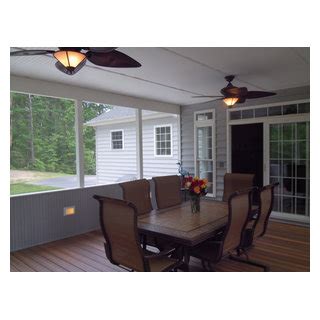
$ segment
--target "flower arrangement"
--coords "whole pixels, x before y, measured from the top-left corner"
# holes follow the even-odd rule
[[[207,179],[199,179],[198,177],[186,176],[188,177],[184,177],[184,185],[185,187],[189,192],[191,196],[203,196],[207,194],[207,187],[208,182]]]
[[[187,176],[188,177],[184,177],[184,182],[185,190],[186,188],[189,192],[191,200],[191,209],[193,213],[201,211],[200,210],[200,198],[201,196],[205,196],[207,193],[208,182],[207,179],[201,179],[197,177]]]

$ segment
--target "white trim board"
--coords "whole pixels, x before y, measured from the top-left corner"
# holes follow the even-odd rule
[[[99,103],[109,104],[117,106],[131,107],[136,108],[161,112],[165,112],[173,114],[180,114],[180,106],[159,101],[152,100],[141,97],[135,97],[104,91],[96,90],[53,82],[30,78],[22,77],[11,75],[10,78],[10,90],[13,91],[23,93],[30,93],[38,95],[84,101],[89,101]]]
[[[136,122],[137,121],[136,116],[129,116],[131,117],[116,118],[112,119],[102,120],[98,122],[92,124],[90,123],[86,123],[83,125],[87,126],[96,127],[100,126],[117,124],[124,123]],[[142,121],[149,120],[165,118],[172,117],[177,118],[179,115],[164,113],[158,113],[156,114],[146,115],[142,117]]]

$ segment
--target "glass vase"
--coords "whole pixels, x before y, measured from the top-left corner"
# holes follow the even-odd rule
[[[191,212],[194,213],[200,212],[200,196],[191,196],[191,200],[190,198],[191,204]]]

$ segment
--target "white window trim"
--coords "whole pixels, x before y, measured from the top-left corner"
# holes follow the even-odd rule
[[[125,144],[124,133],[124,129],[113,129],[115,130],[110,130],[110,149],[113,151],[121,151],[125,150]],[[112,133],[114,132],[118,132],[121,131],[122,133],[122,148],[120,149],[115,149],[113,148],[112,137]]]
[[[197,170],[197,142],[196,129],[200,127],[204,127],[211,126],[212,128],[212,160],[211,158],[213,165],[213,178],[212,193],[206,195],[209,197],[216,197],[217,177],[216,170],[217,172],[216,163],[217,165],[216,158],[216,120],[215,109],[205,109],[207,110],[203,110],[194,112],[194,173],[196,176]],[[203,113],[212,113],[212,119],[206,120],[196,120],[197,115]]]
[[[155,125],[153,129],[154,137],[154,157],[159,158],[172,158],[173,156],[173,128],[172,124],[163,124],[159,125]],[[170,151],[170,155],[157,155],[157,151],[156,142],[157,144],[156,137],[156,130],[157,128],[161,128],[163,127],[170,127],[170,146],[171,144]]]

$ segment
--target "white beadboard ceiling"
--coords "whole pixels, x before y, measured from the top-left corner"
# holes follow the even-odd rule
[[[184,105],[208,101],[211,99],[193,99],[192,95],[217,95],[222,87],[226,85],[224,76],[231,74],[237,75],[233,85],[246,86],[250,90],[277,90],[310,85],[310,48],[277,48],[269,47],[265,48],[259,47],[237,48],[195,47],[167,48],[143,47],[117,48],[132,57],[142,64],[142,68],[130,69],[105,68],[94,65],[87,61],[86,66],[75,75],[71,76],[66,75],[57,70],[54,65],[56,60],[50,55],[38,56],[10,57],[11,74],[14,75],[74,85],[84,87],[176,104]],[[11,48],[12,52],[22,48]],[[25,47],[22,49],[39,49]],[[56,50],[56,48],[44,48]]]

